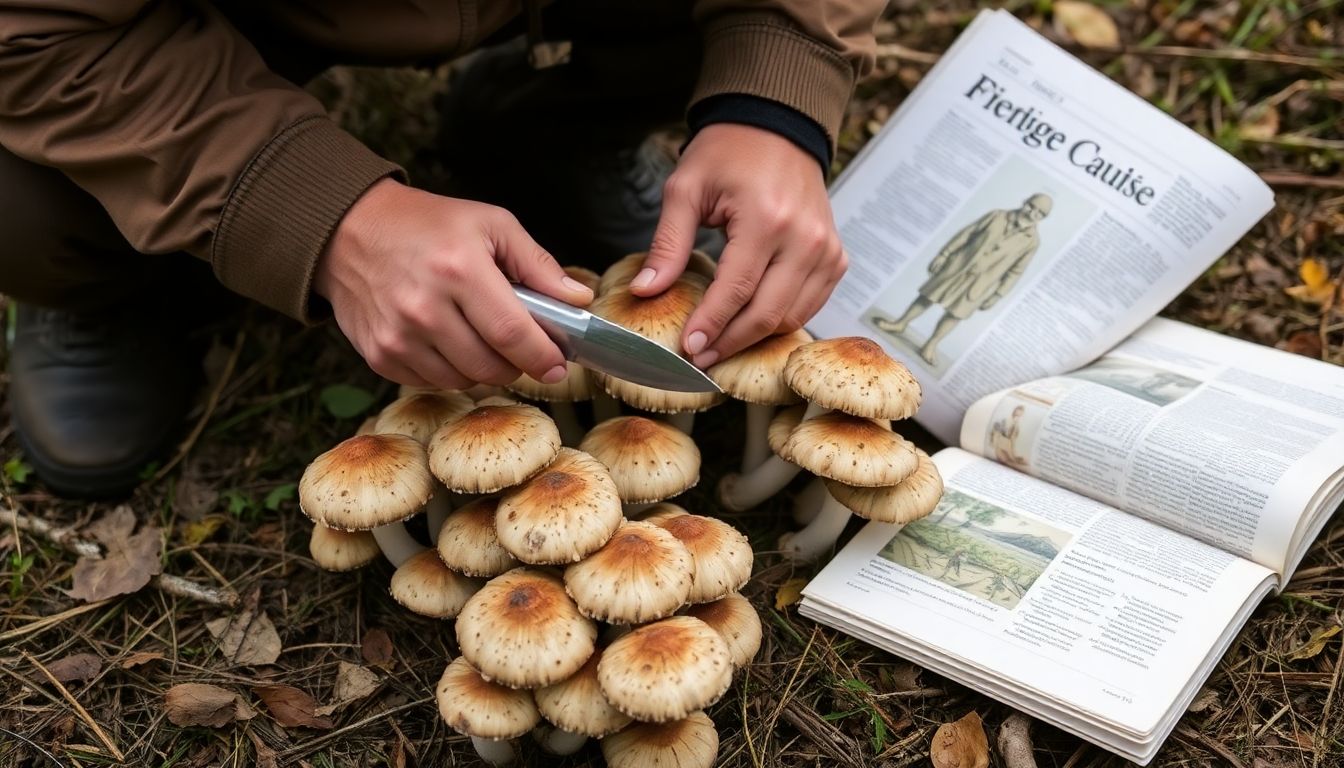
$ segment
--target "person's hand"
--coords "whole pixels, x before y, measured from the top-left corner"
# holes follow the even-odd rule
[[[566,376],[565,357],[512,292],[509,279],[571,304],[584,305],[592,300],[592,291],[565,275],[561,267],[524,230],[511,213],[494,206],[430,194],[386,179],[373,185],[344,216],[318,263],[313,289],[331,303],[339,327],[375,372],[390,380],[407,385],[460,389],[477,382],[504,385],[516,379],[521,370],[548,384]]]
[[[698,367],[706,368],[769,335],[798,330],[821,308],[848,266],[834,223],[822,171],[814,157],[780,135],[751,126],[723,123],[706,126],[692,140],[665,185],[662,212],[644,268],[630,284],[635,295],[652,296],[666,289],[684,271],[699,225],[723,226],[728,239],[716,273],[703,301],[687,321],[680,343]]]

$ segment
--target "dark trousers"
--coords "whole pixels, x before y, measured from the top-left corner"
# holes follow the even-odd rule
[[[596,266],[623,253],[592,233],[613,228],[608,207],[593,205],[587,191],[610,195],[613,189],[577,190],[560,187],[586,179],[601,184],[622,184],[603,175],[603,164],[634,150],[648,133],[679,121],[693,85],[699,57],[698,41],[681,4],[616,4],[613,8],[574,7],[563,1],[548,7],[545,26],[548,39],[573,39],[571,63],[538,71],[527,64],[526,46],[514,38],[523,30],[521,21],[486,42],[494,43],[451,89],[444,110],[443,160],[457,183],[451,193],[503,206],[514,212],[535,238],[565,262]],[[53,169],[30,163],[0,147],[0,293],[20,302],[81,311],[100,310],[170,295],[180,297],[220,290],[207,264],[184,254],[143,255],[131,247],[97,200]],[[295,82],[303,82],[336,61],[320,61],[271,34],[257,35],[253,40],[272,67]]]

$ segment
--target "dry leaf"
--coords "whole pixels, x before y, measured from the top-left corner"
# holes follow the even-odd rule
[[[174,686],[165,693],[165,710],[169,721],[178,726],[199,726],[220,727],[237,720],[249,720],[257,713],[235,693],[217,686],[195,683],[186,683]]]
[[[182,540],[188,547],[195,547],[206,541],[218,531],[228,519],[224,516],[216,515],[210,515],[198,520],[180,526]]]
[[[1318,629],[1305,644],[1291,653],[1288,658],[1289,661],[1303,660],[1313,658],[1321,653],[1329,640],[1341,631],[1341,626],[1334,625]]]
[[[803,578],[794,578],[785,582],[778,588],[775,598],[775,610],[782,610],[801,601],[801,592],[808,585],[808,580]]]
[[[206,626],[212,636],[219,640],[221,652],[234,664],[241,666],[265,665],[275,663],[281,651],[282,643],[274,626],[266,613],[239,614],[229,618],[221,618],[207,622]]]
[[[922,672],[921,668],[913,664],[905,662],[896,662],[891,664],[888,671],[892,688],[891,690],[900,691],[912,691],[920,688],[919,677]]]
[[[277,723],[285,727],[303,726],[318,729],[330,729],[335,725],[329,717],[315,715],[316,704],[312,697],[298,689],[287,685],[253,686],[253,691],[263,702]]]
[[[136,521],[130,506],[120,505],[87,527],[86,532],[104,546],[106,552],[102,558],[81,557],[75,566],[70,593],[71,597],[88,602],[94,602],[115,596],[134,593],[149,583],[150,579],[161,571],[160,551],[161,545],[161,530],[153,525],[144,525],[139,533],[132,534]]]
[[[337,678],[334,686],[332,703],[316,708],[315,714],[322,716],[331,714],[347,704],[367,697],[378,688],[379,678],[374,672],[365,667],[341,661],[338,666]]]
[[[1280,127],[1280,114],[1276,107],[1270,107],[1248,113],[1246,117],[1238,126],[1238,132],[1242,139],[1256,141],[1268,141],[1278,135]]]
[[[128,669],[148,663],[152,661],[160,660],[164,658],[163,654],[159,652],[137,652],[130,655],[120,663],[120,667],[124,669]]]
[[[1119,32],[1115,22],[1104,10],[1088,2],[1080,2],[1073,0],[1057,0],[1053,5],[1053,12],[1056,29],[1061,33],[1070,37],[1082,46],[1091,48],[1104,47],[1114,47],[1120,44]]]
[[[255,729],[249,729],[248,733],[254,745],[255,757],[253,764],[254,768],[279,768],[278,756],[276,751],[264,743]]]
[[[930,750],[930,758],[935,768],[987,768],[989,761],[988,743],[981,719],[977,713],[971,712],[959,720],[940,726],[934,735]]]
[[[102,666],[101,656],[91,653],[77,653],[49,663],[46,667],[53,677],[63,683],[79,680],[87,681],[93,679],[98,673]]]
[[[1320,359],[1323,349],[1322,341],[1318,332],[1314,330],[1299,330],[1291,334],[1278,345],[1279,348],[1294,354],[1316,359]]]
[[[1336,286],[1330,277],[1328,268],[1322,260],[1314,258],[1303,259],[1299,269],[1299,277],[1303,281],[1301,285],[1286,288],[1285,292],[1297,300],[1312,304],[1325,305],[1330,304],[1334,296]]]
[[[389,668],[392,664],[394,649],[389,634],[381,628],[376,628],[364,633],[361,644],[361,652],[363,660],[369,665],[385,669]]]
[[[1212,689],[1205,688],[1201,690],[1188,707],[1186,712],[1197,714],[1205,711],[1211,708],[1216,711],[1221,709],[1218,692]]]

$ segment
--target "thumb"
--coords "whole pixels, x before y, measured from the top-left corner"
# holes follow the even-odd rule
[[[508,219],[494,228],[495,258],[501,269],[510,279],[536,291],[574,306],[586,306],[594,299],[593,291],[582,283],[569,276],[550,254],[530,236],[517,220],[510,215]]]
[[[670,185],[665,194],[660,216],[647,257],[641,270],[630,283],[631,292],[639,296],[654,296],[667,289],[684,270],[695,242],[695,236],[701,217],[691,195],[676,192],[677,187]]]

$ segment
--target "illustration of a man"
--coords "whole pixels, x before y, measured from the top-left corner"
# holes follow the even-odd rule
[[[993,210],[958,232],[929,264],[930,277],[919,288],[919,295],[899,319],[894,321],[878,318],[873,321],[877,329],[894,334],[903,333],[909,324],[935,303],[945,310],[927,341],[918,352],[929,365],[937,365],[936,347],[958,324],[976,311],[987,310],[1010,291],[1026,269],[1039,244],[1036,225],[1050,213],[1053,201],[1047,194],[1039,193],[1031,196],[1016,210]]]
[[[1010,417],[1000,419],[992,425],[990,441],[996,460],[1007,465],[1021,467],[1027,464],[1026,458],[1017,454],[1015,443],[1021,431],[1021,421],[1025,413],[1025,407],[1018,404],[1011,413]]]

